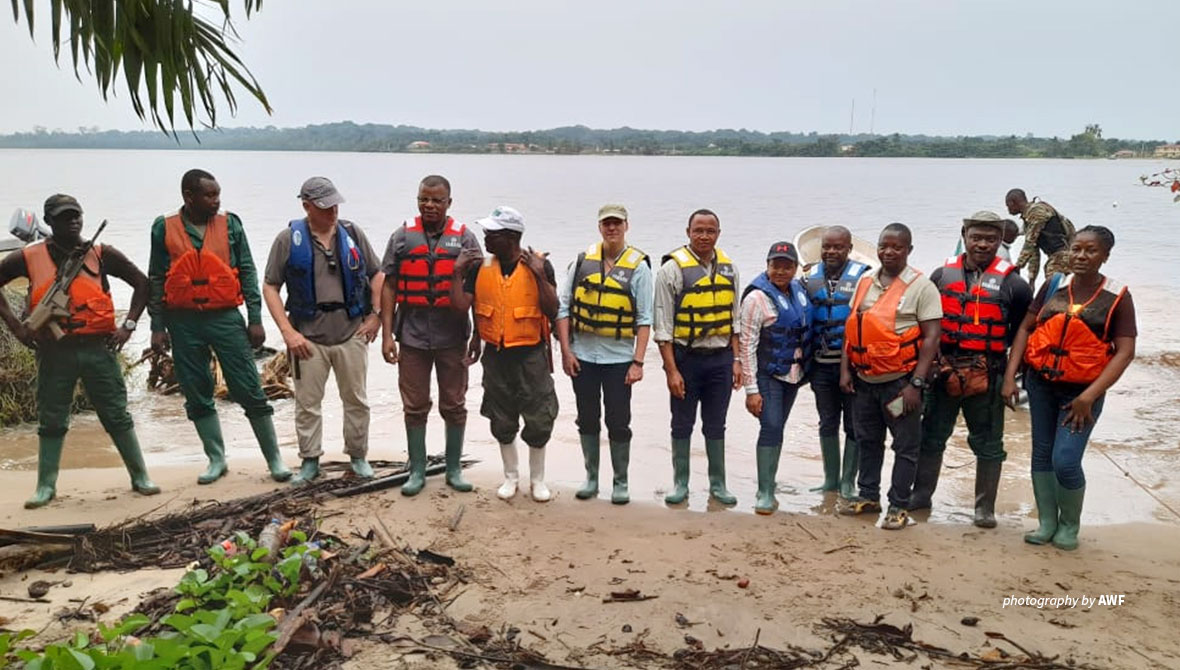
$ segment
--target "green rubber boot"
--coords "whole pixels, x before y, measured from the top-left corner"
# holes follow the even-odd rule
[[[828,437],[820,436],[820,442],[824,473],[823,485],[809,489],[813,492],[826,492],[839,490],[841,469],[840,456],[840,439],[837,435]]]
[[[372,468],[365,457],[350,457],[350,468],[357,477],[364,479],[370,479],[374,477],[374,473]]]
[[[840,485],[840,497],[850,499],[858,495],[857,482],[859,467],[859,448],[855,439],[845,438]]]
[[[1031,476],[1034,493],[1034,498],[1037,506],[1039,527],[1036,531],[1025,534],[1023,539],[1027,543],[1037,545],[1044,545],[1050,543],[1058,528],[1058,506],[1056,494],[1056,474],[1052,471],[1040,472],[1034,471]]]
[[[64,435],[51,437],[45,436],[39,436],[38,476],[36,489],[33,496],[25,502],[24,507],[29,510],[42,507],[49,503],[56,495],[56,482],[58,475],[61,455],[64,443]]]
[[[198,476],[198,483],[204,485],[212,483],[226,474],[228,470],[225,458],[225,450],[224,441],[218,415],[214,413],[192,421],[202,442],[204,451],[208,459],[208,465],[205,471]]]
[[[1052,544],[1059,549],[1069,551],[1075,550],[1079,544],[1077,538],[1080,527],[1080,517],[1083,505],[1085,486],[1071,490],[1063,487],[1055,481],[1055,491],[1059,513],[1057,529],[1052,539]]]
[[[708,472],[710,487],[710,496],[722,505],[736,505],[737,499],[726,489],[726,479],[724,453],[725,439],[706,439],[705,442],[708,461]]]
[[[405,496],[414,496],[421,492],[425,483],[426,457],[426,426],[406,426],[409,477],[401,489],[401,493]]]
[[[576,491],[575,497],[582,500],[594,498],[598,495],[599,490],[600,446],[600,435],[593,435],[579,434],[586,472],[586,479],[582,487]]]
[[[278,482],[284,482],[290,479],[293,474],[282,461],[273,422],[272,416],[266,414],[265,416],[251,417],[249,420],[253,431],[266,462],[272,479]]]
[[[672,439],[671,447],[672,451],[673,477],[673,490],[665,496],[665,504],[674,505],[684,503],[688,496],[688,486],[690,471],[690,439]]]
[[[131,477],[132,489],[136,492],[146,496],[159,494],[161,490],[150,479],[147,473],[138,439],[133,428],[115,435],[110,435]]]
[[[465,426],[459,425],[445,424],[445,432],[446,484],[451,488],[459,492],[469,492],[473,490],[473,486],[463,478],[461,460],[464,443]]]
[[[974,525],[983,528],[995,528],[997,524],[995,516],[995,504],[1002,471],[1002,461],[991,461],[977,460],[976,467]]]
[[[312,482],[320,476],[319,458],[303,458],[299,471],[291,480],[291,484],[294,486],[304,485]]]
[[[758,446],[756,450],[757,484],[757,494],[755,508],[756,514],[767,515],[772,514],[777,506],[777,501],[775,497],[777,456],[781,451],[781,447],[768,447]]]
[[[613,476],[611,502],[618,505],[626,504],[630,501],[628,486],[628,475],[630,448],[630,442],[611,442],[609,444]]]

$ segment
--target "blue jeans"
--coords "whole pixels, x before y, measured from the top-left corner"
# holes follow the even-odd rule
[[[1082,487],[1086,484],[1081,462],[1089,438],[1103,407],[1104,396],[1098,398],[1092,406],[1091,411],[1095,421],[1076,432],[1063,424],[1067,411],[1065,407],[1085,389],[1083,385],[1057,384],[1046,381],[1038,374],[1030,372],[1025,375],[1025,387],[1028,392],[1032,435],[1032,472],[1055,472],[1059,485],[1071,491]]]
[[[699,405],[704,438],[708,440],[721,440],[725,438],[726,416],[732,391],[734,352],[729,348],[714,350],[694,350],[677,345],[674,349],[677,367],[684,381],[685,395],[683,399],[670,396],[671,422],[671,438],[676,439],[690,439],[694,427]]]
[[[785,425],[796,398],[799,385],[782,381],[760,370],[756,375],[756,382],[763,402],[760,418],[760,428],[756,447],[782,447]]]

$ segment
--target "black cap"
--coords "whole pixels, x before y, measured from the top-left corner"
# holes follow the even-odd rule
[[[83,211],[77,199],[72,196],[64,194],[56,194],[49,197],[44,204],[44,215],[47,219],[55,217],[61,213],[67,211],[76,211],[80,213]]]
[[[774,243],[770,248],[767,257],[767,261],[777,258],[786,258],[796,263],[800,262],[795,245],[790,242],[784,241]]]

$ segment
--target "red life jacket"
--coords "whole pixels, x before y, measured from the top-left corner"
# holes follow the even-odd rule
[[[88,253],[82,271],[78,273],[68,290],[68,301],[69,317],[58,321],[60,327],[69,335],[108,334],[116,332],[115,311],[110,294],[103,288],[101,274],[101,245],[95,244]],[[42,240],[24,247],[23,253],[30,285],[29,306],[30,311],[39,304],[40,300],[56,280],[57,266],[48,252],[46,242]]]
[[[1079,304],[1074,302],[1072,286],[1073,275],[1065,277],[1056,291],[1046,301],[1037,317],[1037,325],[1029,337],[1024,359],[1030,368],[1052,382],[1088,384],[1096,380],[1113,356],[1114,348],[1110,332],[1110,326],[1116,307],[1126,293],[1126,287],[1116,280],[1106,277],[1099,288],[1087,302]]]
[[[165,245],[170,257],[170,266],[165,278],[164,289],[164,301],[168,309],[215,310],[235,307],[244,303],[237,268],[231,266],[228,232],[228,216],[220,211],[207,224],[201,250],[197,250],[193,245],[179,211],[165,217]]]
[[[462,250],[462,239],[466,226],[458,223],[448,216],[444,229],[432,251],[430,247],[427,234],[419,217],[415,217],[413,223],[405,223],[405,254],[399,263],[396,302],[415,306],[438,307],[449,307],[451,283],[455,261]]]
[[[845,341],[844,346],[853,370],[866,376],[876,376],[893,373],[908,372],[916,367],[922,337],[920,327],[916,324],[899,335],[895,331],[896,316],[899,305],[908,285],[921,274],[916,272],[910,282],[904,282],[900,276],[896,277],[870,308],[864,311],[859,309],[873,280],[873,274],[866,274],[860,278],[854,297],[850,305],[851,313],[846,322],[844,335]]]
[[[1002,299],[1001,288],[1005,278],[1016,269],[1011,263],[997,256],[973,286],[967,286],[965,269],[963,265],[964,254],[946,259],[938,284],[943,312],[941,342],[945,345],[952,345],[966,351],[1002,353],[1006,350],[1009,332],[1009,305]]]

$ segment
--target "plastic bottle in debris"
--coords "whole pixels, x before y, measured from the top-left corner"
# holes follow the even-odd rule
[[[316,557],[312,552],[319,551],[321,548],[318,542],[312,542],[308,543],[308,552],[303,555],[303,560],[309,576],[316,577],[318,572],[318,561]]]
[[[281,529],[281,525],[278,519],[273,519],[264,527],[259,536],[259,540],[258,544],[259,548],[264,548],[268,550],[268,554],[262,559],[266,562],[273,563],[278,559],[283,540]]]

